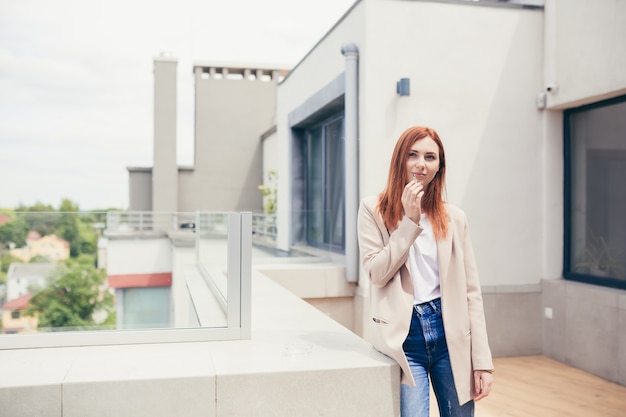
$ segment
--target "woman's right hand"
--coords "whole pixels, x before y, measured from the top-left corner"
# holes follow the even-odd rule
[[[405,215],[409,217],[415,224],[419,224],[421,217],[421,200],[424,194],[423,185],[422,183],[412,179],[405,187],[401,199]]]

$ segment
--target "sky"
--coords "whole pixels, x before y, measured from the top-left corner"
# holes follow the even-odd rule
[[[70,199],[83,210],[128,207],[128,166],[152,166],[153,138],[153,59],[164,52],[178,59],[178,103],[177,157],[179,165],[193,165],[193,62],[261,63],[290,68],[296,65],[353,4],[356,0],[105,0],[0,0],[0,208],[13,209],[20,205],[49,204],[58,209],[63,199]]]

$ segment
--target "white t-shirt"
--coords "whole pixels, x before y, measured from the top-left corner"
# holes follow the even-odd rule
[[[425,214],[422,213],[420,223],[423,230],[410,248],[409,259],[410,272],[413,280],[414,292],[414,304],[420,304],[441,297],[437,250],[437,246],[432,227]]]

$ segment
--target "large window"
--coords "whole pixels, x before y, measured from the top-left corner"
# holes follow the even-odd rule
[[[626,95],[618,98],[566,111],[564,120],[565,136],[565,256],[564,274],[566,278],[602,285],[626,289]]]
[[[305,136],[305,143],[306,155],[305,159],[306,203],[306,226],[305,230],[307,244],[328,249],[341,251],[344,247],[344,197],[344,152],[343,117],[328,120],[307,130]]]
[[[121,299],[122,308],[118,308],[118,315],[121,311],[123,317],[118,317],[118,328],[127,329],[162,328],[167,328],[171,326],[170,319],[170,287],[148,287],[144,288],[128,288],[119,290],[118,295]]]

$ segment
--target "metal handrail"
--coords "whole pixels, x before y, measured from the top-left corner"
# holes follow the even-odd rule
[[[165,233],[177,230],[191,229],[195,229],[195,223],[196,213],[192,212],[163,212],[141,211],[111,211],[107,213],[107,231],[116,232],[124,231],[131,232],[161,232]]]

